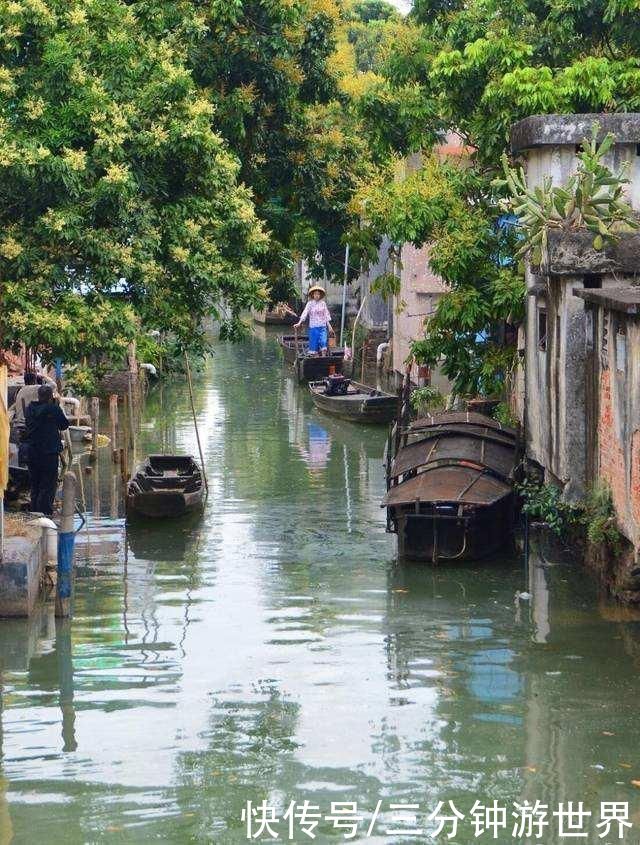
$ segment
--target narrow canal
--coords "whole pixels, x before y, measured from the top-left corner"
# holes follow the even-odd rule
[[[640,622],[598,598],[582,573],[549,560],[528,574],[519,560],[491,560],[482,565],[436,570],[394,566],[394,538],[386,533],[382,510],[384,430],[359,427],[318,416],[305,395],[285,374],[274,342],[256,338],[241,347],[220,346],[198,379],[196,400],[211,489],[202,520],[137,526],[128,533],[126,559],[108,559],[77,578],[74,620],[56,625],[48,610],[28,622],[0,623],[0,843],[187,842],[240,843],[247,840],[242,807],[266,799],[280,817],[291,801],[310,801],[325,817],[334,801],[356,801],[362,820],[356,838],[373,842],[430,841],[385,831],[412,827],[398,820],[390,804],[420,804],[419,816],[450,800],[466,818],[452,842],[476,841],[468,814],[475,801],[506,805],[510,825],[496,840],[512,843],[512,802],[543,801],[552,813],[560,801],[582,801],[596,816],[604,800],[628,801],[637,831],[640,771],[639,714]],[[139,451],[196,451],[187,392],[181,381],[151,391],[142,420]],[[319,842],[341,842],[345,833],[323,818],[314,832]],[[110,480],[102,479],[102,513],[110,514]],[[533,592],[532,600],[515,601],[517,591]],[[290,841],[310,841],[298,828]],[[562,841],[549,829],[542,842]],[[286,821],[274,827],[288,840]]]

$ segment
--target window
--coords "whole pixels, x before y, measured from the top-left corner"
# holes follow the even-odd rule
[[[537,336],[538,348],[542,351],[546,351],[547,341],[547,310],[540,308],[538,310],[538,319]]]
[[[605,311],[603,322],[601,353],[601,365],[603,370],[609,369],[608,350],[609,318]]]
[[[592,274],[584,275],[583,284],[584,289],[600,289],[602,286],[602,277],[598,275]]]

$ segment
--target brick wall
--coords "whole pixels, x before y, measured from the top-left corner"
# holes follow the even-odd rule
[[[637,366],[640,353],[640,332],[637,327],[630,324],[627,331],[627,349],[625,372],[616,369],[615,351],[613,341],[608,351],[608,367],[600,372],[598,427],[598,449],[599,477],[610,487],[620,529],[636,548],[640,550],[640,442],[639,389],[637,383]]]

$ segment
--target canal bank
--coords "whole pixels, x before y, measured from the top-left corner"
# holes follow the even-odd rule
[[[394,822],[390,804],[415,802],[428,810],[449,799],[466,815],[476,800],[488,802],[583,800],[595,813],[603,800],[627,800],[635,813],[640,763],[636,754],[638,685],[634,665],[640,650],[640,617],[603,602],[578,571],[541,553],[529,574],[517,560],[495,558],[476,565],[436,570],[394,565],[394,538],[385,532],[383,454],[385,430],[339,423],[314,411],[307,393],[285,374],[274,341],[256,339],[241,347],[220,346],[196,382],[196,406],[211,490],[203,520],[131,526],[123,555],[106,551],[97,567],[77,578],[75,615],[70,624],[35,618],[2,626],[0,789],[0,830],[12,830],[13,842],[198,842],[239,843],[247,841],[241,815],[247,801],[269,801],[282,813],[290,800],[308,800],[328,815],[334,801],[356,801],[368,824],[380,800],[381,814],[369,842],[408,841],[384,832]],[[178,380],[150,392],[141,423],[139,450],[197,452],[186,385]],[[106,524],[114,517],[111,475],[99,467],[98,484],[86,484],[88,508],[97,497]],[[316,842],[343,842],[341,833],[323,818]],[[475,841],[468,821],[458,842]]]

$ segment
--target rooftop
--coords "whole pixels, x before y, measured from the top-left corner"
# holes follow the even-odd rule
[[[513,155],[537,147],[580,144],[585,137],[590,137],[594,123],[599,124],[599,136],[602,137],[609,132],[614,133],[617,144],[640,144],[640,113],[626,113],[604,114],[591,113],[589,114],[564,114],[534,115],[515,123],[511,129],[511,147]]]
[[[640,314],[640,285],[628,285],[623,287],[599,289],[587,289],[577,288],[573,290],[574,295],[590,303],[603,306],[608,309],[617,311],[632,315]]]

